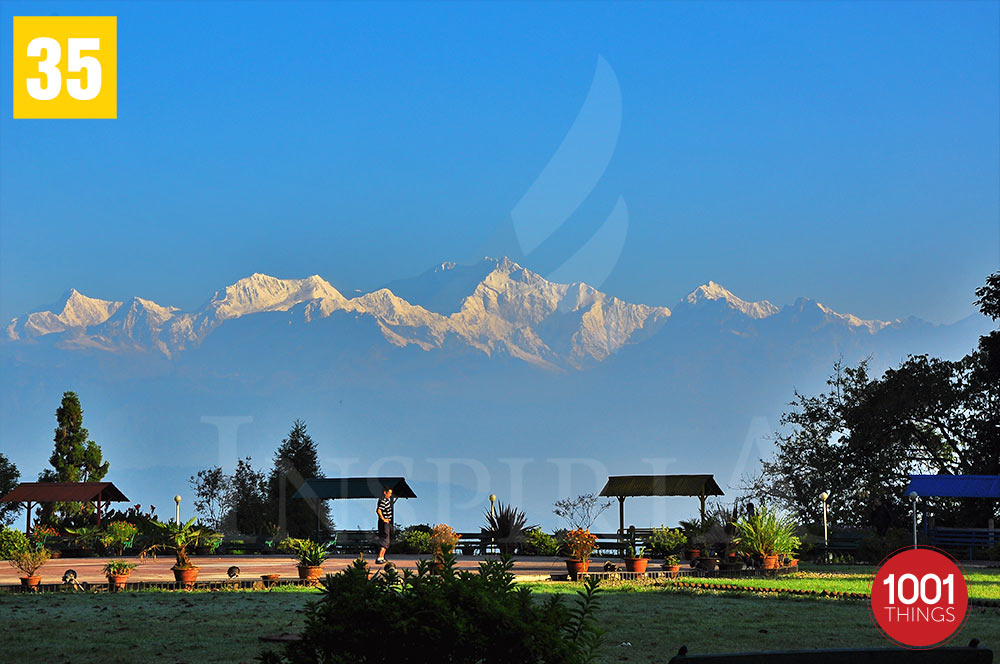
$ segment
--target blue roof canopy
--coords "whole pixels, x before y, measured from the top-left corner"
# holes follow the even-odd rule
[[[1000,476],[996,475],[910,475],[910,482],[905,491],[905,495],[915,491],[919,496],[1000,499]]]

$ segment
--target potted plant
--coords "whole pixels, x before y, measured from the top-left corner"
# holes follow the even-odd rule
[[[581,574],[586,574],[589,569],[589,559],[596,547],[596,536],[584,529],[577,529],[567,532],[565,539],[570,558],[566,562],[568,572],[572,580],[576,581]]]
[[[432,553],[431,570],[434,573],[440,574],[444,569],[446,565],[445,561],[446,557],[452,553],[460,538],[460,537],[451,527],[446,524],[437,524],[431,533],[430,540]]]
[[[35,588],[40,584],[41,576],[36,573],[52,555],[45,547],[35,550],[29,547],[20,547],[7,553],[9,564],[22,573],[20,579],[22,586],[29,588]]]
[[[763,560],[763,569],[777,569],[780,555],[792,555],[800,547],[800,540],[795,535],[796,525],[791,516],[763,507],[756,514],[740,519],[736,525],[738,530],[740,552],[750,556],[758,556]]]
[[[322,565],[329,557],[330,553],[328,544],[305,539],[289,538],[282,542],[283,547],[292,551],[298,556],[299,562],[297,567],[299,578],[310,582],[317,581],[322,575]]]
[[[262,574],[261,577],[265,588],[270,588],[276,584],[281,574]]]
[[[626,571],[641,574],[645,573],[649,560],[645,554],[643,546],[638,546],[633,543],[628,548],[624,559],[626,567]]]
[[[104,565],[103,572],[108,579],[109,589],[113,592],[124,589],[128,578],[137,565],[133,563],[122,560],[110,560]]]
[[[156,530],[155,543],[142,554],[160,549],[174,552],[175,558],[175,564],[171,568],[175,576],[176,583],[189,588],[196,582],[199,568],[191,562],[188,552],[189,547],[193,549],[204,536],[204,531],[194,526],[195,519],[193,518],[183,524],[177,524],[171,521],[165,522],[154,521],[150,523]]]
[[[680,568],[680,558],[676,555],[667,555],[661,569],[665,571],[673,578],[678,576]]]

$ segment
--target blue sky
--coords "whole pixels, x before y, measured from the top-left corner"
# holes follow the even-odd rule
[[[946,323],[974,312],[972,290],[1000,265],[1000,3],[497,4],[37,3],[2,3],[1,71],[11,72],[11,16],[50,14],[118,16],[118,120],[12,120],[9,82],[0,96],[0,313],[5,319],[54,300],[70,286],[92,296],[121,299],[136,295],[187,308],[199,306],[214,290],[256,271],[289,278],[319,273],[348,293],[412,275],[444,260],[467,261],[496,247],[490,239],[558,149],[586,99],[600,56],[612,67],[621,95],[620,131],[608,166],[587,200],[526,264],[540,270],[590,238],[620,197],[628,204],[628,231],[622,253],[602,288],[632,301],[669,305],[709,278],[748,299],[768,298],[781,305],[805,295],[863,317],[895,318],[911,314]]]

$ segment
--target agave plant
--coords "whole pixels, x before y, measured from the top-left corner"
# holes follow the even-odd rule
[[[490,537],[497,545],[502,555],[512,555],[516,547],[524,542],[526,538],[526,532],[539,527],[536,525],[526,526],[526,516],[524,512],[513,506],[498,502],[496,512],[487,511],[485,515],[486,519],[486,526],[483,530],[483,535]]]

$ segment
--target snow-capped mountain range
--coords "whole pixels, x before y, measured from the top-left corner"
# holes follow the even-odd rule
[[[627,345],[638,343],[695,311],[711,309],[743,320],[741,325],[731,325],[733,333],[746,334],[745,323],[810,311],[815,317],[813,324],[838,326],[851,333],[873,335],[900,321],[863,320],[805,299],[783,309],[767,301],[746,302],[713,281],[698,287],[674,308],[629,303],[581,283],[556,284],[506,258],[486,258],[471,267],[444,263],[421,276],[349,299],[317,274],[303,279],[279,279],[258,272],[218,291],[197,311],[185,311],[137,297],[128,302],[101,300],[70,290],[60,311],[37,311],[12,319],[6,328],[6,338],[13,342],[53,341],[65,349],[94,349],[111,353],[150,352],[172,357],[198,346],[227,321],[281,311],[292,322],[308,323],[337,316],[352,316],[372,319],[385,340],[397,347],[415,346],[425,351],[457,346],[490,356],[505,354],[544,369],[577,369],[603,361]],[[408,300],[393,291],[406,292]]]

